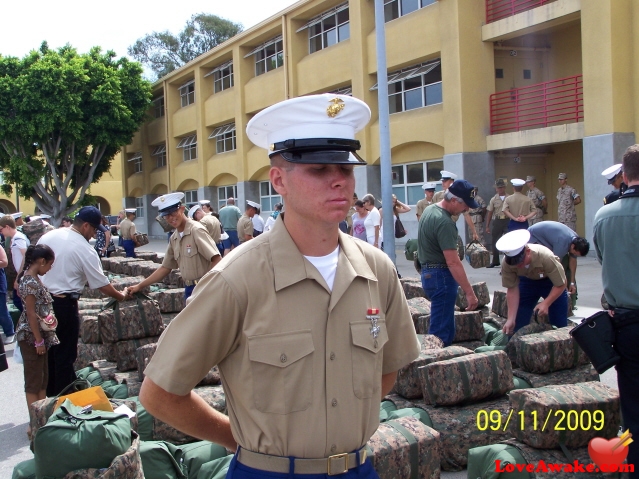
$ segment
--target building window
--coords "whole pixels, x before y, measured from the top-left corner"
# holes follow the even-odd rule
[[[229,123],[215,128],[209,136],[209,139],[216,139],[216,153],[222,153],[234,150],[236,149],[236,130],[235,123]]]
[[[500,68],[496,69],[495,70],[495,77],[498,79],[503,79],[504,77],[504,70]]]
[[[261,211],[264,212],[275,211],[274,205],[282,202],[282,197],[278,194],[269,181],[260,182],[260,197]]]
[[[136,197],[135,200],[136,215],[139,219],[144,217],[144,204],[143,197]]]
[[[195,95],[194,88],[195,80],[192,80],[182,85],[179,89],[181,100],[181,107],[185,107],[195,102]]]
[[[437,0],[384,0],[384,8],[385,22],[387,22],[410,13],[426,6],[433,4]]]
[[[196,190],[188,190],[184,191],[184,195],[185,193],[184,201],[186,205],[191,205],[198,202],[198,191]]]
[[[136,152],[128,161],[131,163],[132,167],[133,173],[138,173],[142,172],[142,152]]]
[[[165,115],[164,106],[164,95],[153,100],[153,106],[154,118],[159,118],[164,116]]]
[[[389,113],[393,113],[402,112],[435,104],[442,103],[442,95],[441,64],[440,60],[412,67],[388,74]],[[377,83],[370,89],[373,90],[377,89]]]
[[[167,163],[166,152],[166,143],[156,146],[151,155],[155,158],[156,164],[156,168],[164,167]]]
[[[192,135],[181,139],[176,148],[183,148],[183,161],[188,161],[193,160],[197,158],[197,135]]]
[[[273,70],[282,66],[284,61],[283,52],[283,43],[282,36],[280,35],[254,49],[243,58],[245,58],[254,55],[255,59],[255,77]]]
[[[348,85],[350,86],[343,87],[329,92],[327,93],[334,94],[352,96],[352,86]]]
[[[213,76],[214,84],[214,94],[219,92],[230,88],[234,86],[233,67],[233,61],[229,61],[218,66],[208,73],[205,77]]]
[[[301,28],[297,30],[297,33],[308,28],[309,42],[309,53],[313,53],[345,40],[347,40],[350,36],[349,13],[348,4],[344,3],[314,18]]]
[[[443,160],[429,161],[392,166],[392,191],[402,203],[415,206],[417,202],[424,197],[423,184],[428,181],[440,181],[440,172],[443,168]],[[439,182],[436,191],[442,190]]]
[[[225,206],[228,198],[237,198],[237,190],[235,185],[231,186],[222,186],[218,187],[218,210]]]
[[[532,75],[531,70],[527,69],[524,69],[523,72],[523,78],[526,79],[531,79],[532,77]]]

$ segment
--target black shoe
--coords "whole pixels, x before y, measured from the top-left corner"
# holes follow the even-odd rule
[[[491,264],[485,268],[491,268],[498,267],[501,265],[497,264]]]

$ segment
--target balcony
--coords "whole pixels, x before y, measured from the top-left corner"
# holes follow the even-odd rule
[[[549,127],[582,121],[584,117],[583,96],[583,75],[578,75],[496,93],[490,96],[490,107],[491,135],[524,130]]]
[[[557,0],[486,0],[486,23],[491,23],[507,17],[513,16],[519,13],[556,1]]]

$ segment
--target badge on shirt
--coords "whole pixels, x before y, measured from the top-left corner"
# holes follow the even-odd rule
[[[189,245],[191,244],[187,245],[187,254],[190,254],[191,252],[191,245]]]
[[[370,332],[375,340],[378,336],[380,331],[380,327],[378,325],[378,321],[380,318],[379,309],[375,308],[369,308],[367,311],[367,319],[371,321],[371,327]]]

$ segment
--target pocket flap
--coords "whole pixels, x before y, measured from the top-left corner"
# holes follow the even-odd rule
[[[372,325],[370,321],[358,321],[350,323],[352,337],[352,341],[354,345],[368,350],[374,353],[381,351],[383,346],[388,340],[385,320],[379,319],[377,324],[380,329],[379,330],[377,338],[375,338],[371,332]]]
[[[249,353],[249,360],[257,362],[264,363],[269,365],[283,368],[314,352],[314,348],[311,330],[302,330],[304,331],[287,332],[248,337]]]

